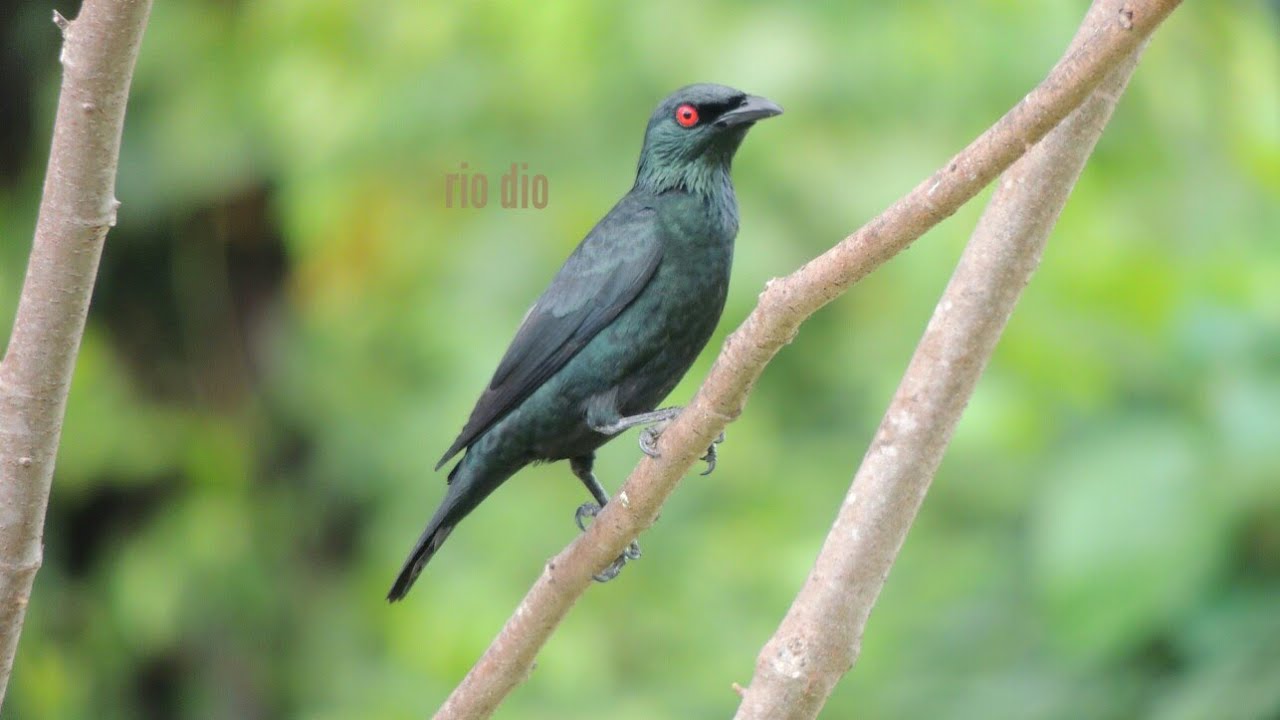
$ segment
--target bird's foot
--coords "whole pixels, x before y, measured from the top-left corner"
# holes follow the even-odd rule
[[[581,531],[585,532],[588,525],[588,519],[594,519],[601,510],[600,506],[593,502],[587,502],[579,506],[575,512],[575,522]]]
[[[632,541],[622,554],[597,574],[593,575],[594,580],[601,583],[607,582],[617,577],[627,562],[640,559],[642,553],[637,541]],[[575,513],[575,521],[579,528],[585,532],[588,524],[588,519],[594,519],[601,510],[600,506],[593,502],[587,502],[578,507]]]
[[[723,430],[712,442],[708,448],[706,453],[700,458],[707,463],[707,468],[699,475],[704,476],[710,475],[715,470],[718,455],[716,446],[724,442],[726,436]]]
[[[656,445],[658,440],[662,433],[670,423],[670,420],[664,420],[652,424],[644,428],[639,435],[639,447],[646,455],[652,458],[659,458],[660,454],[657,449]]]
[[[640,447],[645,454],[652,458],[661,457],[656,446],[658,439],[669,424],[670,420],[651,424],[641,432],[639,440]],[[710,474],[715,470],[718,455],[716,446],[725,441],[725,434],[723,430],[712,442],[704,455],[700,458],[708,464],[706,468],[700,475],[705,476]]]

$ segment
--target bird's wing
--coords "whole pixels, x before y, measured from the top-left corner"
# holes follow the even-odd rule
[[[637,297],[653,276],[662,258],[662,246],[652,208],[623,201],[598,223],[568,259],[526,317],[459,436],[437,464],[437,469],[514,409],[558,371]]]

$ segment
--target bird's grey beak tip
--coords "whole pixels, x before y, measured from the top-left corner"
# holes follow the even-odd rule
[[[748,95],[738,107],[725,113],[716,121],[716,126],[727,127],[749,123],[783,114],[783,108],[767,98],[753,95]]]
[[[762,109],[768,109],[770,116],[780,115],[784,113],[784,109],[776,103],[762,96],[749,96],[748,100],[748,104],[754,103],[758,103]]]

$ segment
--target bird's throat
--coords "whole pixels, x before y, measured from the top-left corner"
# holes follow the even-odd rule
[[[653,163],[642,163],[637,174],[636,187],[658,194],[674,190],[688,192],[713,202],[727,194],[733,195],[729,163],[719,158],[703,156],[691,162],[674,164]]]

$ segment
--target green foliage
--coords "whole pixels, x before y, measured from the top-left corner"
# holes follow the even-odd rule
[[[630,185],[645,120],[657,99],[689,81],[719,81],[776,99],[788,113],[756,129],[736,160],[742,222],[731,300],[714,346],[746,315],[767,278],[788,272],[880,211],[1021,98],[1069,42],[1083,4],[1030,2],[775,5],[752,3],[359,3],[293,0],[225,3],[156,3],[133,88],[118,186],[121,225],[111,234],[71,397],[38,579],[6,708],[13,718],[420,718],[435,707],[483,649],[547,559],[570,539],[581,487],[560,464],[524,471],[460,527],[405,604],[389,608],[381,597],[444,487],[430,468],[459,428],[524,311],[574,244]],[[868,628],[861,662],[830,700],[830,718],[1265,718],[1280,711],[1280,244],[1280,27],[1273,3],[1187,3],[1158,33],[1085,173],[963,422]],[[732,426],[715,476],[688,479],[643,540],[645,557],[579,603],[500,718],[724,717],[804,575],[981,206],[974,203],[813,319],[764,375],[744,417]],[[56,33],[36,3],[3,29],[6,96],[25,100],[0,121],[20,151],[0,171],[0,318],[11,319],[36,209],[57,83]],[[500,209],[495,182],[513,161],[550,178],[546,210]],[[487,209],[444,208],[444,177],[462,164],[491,178]],[[613,489],[639,458],[630,435],[605,449],[597,472]],[[707,371],[710,349],[671,398],[683,402]]]

